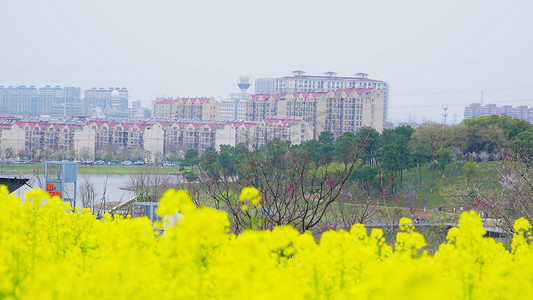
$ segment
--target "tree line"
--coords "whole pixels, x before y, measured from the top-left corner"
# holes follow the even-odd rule
[[[302,231],[311,229],[319,224],[333,204],[342,198],[348,190],[356,188],[357,196],[350,195],[359,201],[360,214],[358,222],[364,222],[371,214],[360,206],[368,206],[373,196],[394,195],[396,185],[403,183],[403,171],[415,168],[419,170],[421,185],[422,167],[430,163],[442,170],[453,160],[477,161],[502,159],[502,153],[511,153],[514,158],[525,159],[531,156],[533,136],[533,127],[530,123],[505,116],[491,116],[465,121],[455,127],[428,122],[415,130],[409,126],[400,126],[393,129],[384,129],[382,133],[365,126],[355,133],[346,132],[336,140],[331,132],[322,132],[317,140],[310,140],[294,146],[290,142],[273,139],[258,149],[248,150],[244,144],[234,146],[222,145],[219,151],[208,147],[201,155],[196,149],[188,149],[180,165],[190,168],[183,173],[189,181],[197,180],[213,201],[214,207],[223,207],[229,212],[236,227],[245,228],[251,219],[261,219],[264,226],[291,224]],[[261,209],[244,211],[236,205],[239,192],[245,186],[254,186],[261,191],[263,197]]]

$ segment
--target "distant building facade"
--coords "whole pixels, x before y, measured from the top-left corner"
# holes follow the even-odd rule
[[[260,78],[255,81],[255,94],[283,94],[303,92],[309,92],[313,93],[320,92],[328,92],[340,89],[369,88],[379,90],[383,96],[384,105],[383,106],[383,119],[385,123],[388,118],[389,94],[389,83],[379,80],[369,79],[367,73],[358,73],[351,77],[339,76],[334,72],[325,72],[324,75],[306,75],[304,71],[294,71],[292,76],[288,76],[277,78]]]
[[[505,115],[532,123],[533,123],[533,109],[525,105],[514,107],[510,105],[497,106],[496,104],[491,104],[483,105],[480,103],[473,103],[465,107],[464,112],[464,119],[471,119],[483,116],[498,115]]]
[[[242,95],[239,93],[232,93],[229,99],[222,99],[220,103],[220,120],[225,121],[241,121],[245,120],[246,116],[246,107],[247,99],[241,100],[243,99],[238,99]],[[250,97],[250,94],[246,94],[246,97]]]
[[[271,95],[252,95],[247,102],[246,121],[257,122],[271,117],[288,118],[301,118],[314,127],[314,138],[318,138],[322,131],[331,131],[337,138],[346,131],[355,132],[364,126],[372,127],[381,133],[384,124],[383,115],[385,92],[376,88],[351,88],[325,92],[305,92]]]
[[[129,101],[129,94],[127,89],[123,87],[122,88],[116,87],[115,88],[111,87],[107,89],[93,87],[92,89],[84,91],[84,103],[90,116],[98,109],[102,111],[106,111],[112,110],[124,112],[128,109]]]
[[[48,85],[39,89],[34,86],[27,87],[23,85],[15,88],[11,86],[8,87],[0,86],[0,109],[3,114],[17,114],[30,116],[49,115],[53,112],[61,111],[60,116],[70,116],[81,112],[81,107],[80,88],[76,87],[63,87],[58,86],[52,87]]]
[[[147,119],[151,117],[151,113],[150,109],[146,107],[142,107],[142,105],[141,100],[137,100],[132,102],[132,106],[129,117],[131,119]]]
[[[93,120],[74,122],[58,122],[26,120],[11,118],[0,118],[0,147],[2,155],[23,153],[28,156],[35,157],[45,157],[51,155],[62,155],[62,157],[76,157],[85,159],[105,156],[110,153],[116,156],[136,151],[149,154],[149,159],[174,154],[180,155],[192,148],[202,152],[209,147],[213,147],[218,150],[221,145],[227,145],[234,146],[239,143],[243,143],[251,150],[266,144],[270,139],[277,138],[289,141],[294,145],[313,138],[313,128],[306,121],[294,119],[270,118],[257,122],[212,122],[190,121],[186,122],[176,121],[137,121]]]
[[[175,99],[171,98],[159,98],[152,101],[152,118],[160,119],[179,120],[204,121],[218,121],[220,118],[220,104],[215,98],[179,98]]]
[[[60,153],[66,155],[76,152],[77,141],[82,139],[84,129],[81,123],[54,123],[46,121],[32,121],[16,120],[10,123],[5,123],[0,126],[0,147],[5,152],[10,152],[15,154],[22,153],[29,156],[36,157]],[[87,149],[87,154],[88,152],[95,149]]]

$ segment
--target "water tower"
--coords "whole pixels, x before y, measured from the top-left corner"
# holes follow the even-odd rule
[[[251,84],[249,82],[250,76],[248,72],[244,71],[240,73],[239,78],[240,82],[237,84],[241,91],[240,97],[238,97],[235,100],[234,120],[239,120],[238,115],[239,105],[241,101],[246,101],[247,99],[247,95],[248,95],[247,91]]]

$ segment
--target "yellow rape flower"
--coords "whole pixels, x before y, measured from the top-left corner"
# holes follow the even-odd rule
[[[276,227],[271,230],[246,230],[239,234],[230,233],[228,215],[225,211],[202,207],[196,209],[187,192],[170,190],[162,197],[158,213],[165,216],[164,220],[182,213],[186,216],[167,229],[155,228],[147,218],[128,218],[104,216],[104,221],[98,220],[88,210],[76,208],[74,213],[57,197],[49,199],[45,192],[33,192],[21,206],[20,198],[8,194],[0,186],[0,246],[0,298],[15,299],[101,299],[117,296],[134,299],[171,298],[174,294],[187,299],[417,299],[523,299],[533,292],[533,247],[530,243],[531,227],[526,219],[516,220],[511,252],[491,238],[483,237],[482,221],[474,212],[461,215],[459,225],[448,232],[449,244],[442,244],[433,255],[417,255],[426,243],[423,235],[414,231],[411,220],[407,218],[400,220],[402,231],[395,237],[396,249],[385,243],[383,229],[373,229],[370,235],[362,224],[353,225],[349,232],[342,230],[313,235],[309,232],[301,233],[289,225]],[[240,204],[250,210],[253,199],[259,199],[259,192],[253,188],[245,192]],[[158,282],[148,289],[146,282]],[[47,198],[45,205],[34,205]],[[384,282],[383,278],[395,279]]]
[[[517,219],[514,224],[514,231],[517,232],[523,231],[526,232],[530,230],[531,228],[529,221],[522,217],[522,218]]]
[[[252,205],[257,206],[260,201],[261,201],[262,197],[258,195],[261,192],[257,189],[253,187],[244,187],[241,192],[239,199],[239,201],[244,202],[248,201],[252,203]]]
[[[172,215],[178,212],[185,215],[195,210],[196,208],[187,191],[170,189],[165,192],[159,202],[157,210],[157,214],[162,217],[168,215]]]

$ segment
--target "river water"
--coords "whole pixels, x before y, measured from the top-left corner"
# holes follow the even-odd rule
[[[119,174],[89,174],[87,175],[77,174],[77,185],[78,197],[76,205],[82,207],[82,202],[80,196],[80,189],[86,182],[93,185],[95,192],[95,204],[102,202],[105,197],[106,202],[113,201],[125,201],[133,197],[134,193],[131,191],[120,189],[128,186],[130,182],[130,175]],[[32,189],[30,187],[39,188],[38,180],[33,175],[19,176],[19,177],[30,178],[29,186],[25,185],[18,190],[14,192],[15,195],[23,198],[26,193]],[[105,194],[103,193],[105,188]]]

